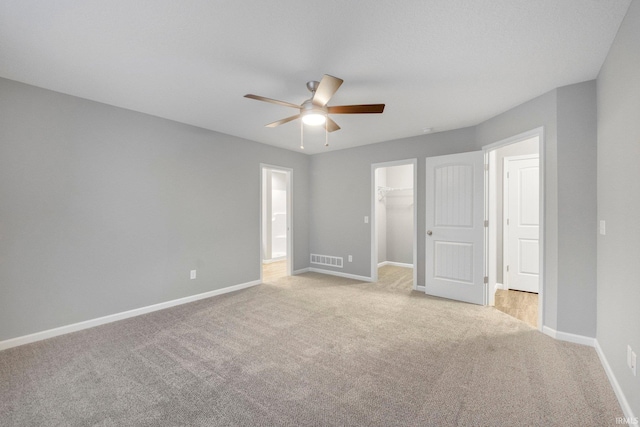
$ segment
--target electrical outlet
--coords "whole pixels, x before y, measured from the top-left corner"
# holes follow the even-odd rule
[[[197,276],[196,271],[197,270],[191,270],[190,273],[190,279],[196,279]]]
[[[348,262],[352,262],[353,258],[352,259],[352,255],[348,255]]]
[[[634,376],[638,375],[637,374],[637,362],[636,353],[632,351],[631,358],[631,369]]]
[[[364,223],[369,223],[369,218],[370,217],[366,216],[364,218]]]
[[[599,232],[601,235],[605,235],[606,233],[606,227],[605,220],[600,220],[599,223]]]

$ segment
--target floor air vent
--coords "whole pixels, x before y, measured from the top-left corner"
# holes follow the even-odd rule
[[[312,264],[316,264],[334,267],[343,268],[343,258],[341,257],[329,256],[325,255],[311,254],[310,261]]]

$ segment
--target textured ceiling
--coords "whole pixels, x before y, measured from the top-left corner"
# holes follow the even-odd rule
[[[309,97],[305,82],[319,79],[326,73],[346,80],[329,104],[387,103],[383,115],[332,116],[342,129],[330,135],[331,150],[423,134],[425,126],[440,131],[473,125],[557,87],[596,78],[631,0],[422,0],[386,1],[222,0],[148,0],[60,1],[0,0],[0,75],[5,78],[282,147],[298,150],[300,131],[299,121],[268,129],[264,124],[295,114],[297,110],[242,98],[247,92],[299,104]],[[324,135],[315,128],[305,133],[306,153],[324,152]]]

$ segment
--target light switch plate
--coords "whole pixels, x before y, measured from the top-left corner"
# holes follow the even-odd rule
[[[190,273],[190,279],[196,279],[196,270],[191,270]]]
[[[606,233],[606,227],[605,220],[600,220],[599,223],[599,232],[601,235],[605,235]]]

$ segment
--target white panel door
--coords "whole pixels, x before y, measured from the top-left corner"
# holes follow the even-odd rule
[[[508,202],[506,216],[506,235],[507,247],[504,251],[505,257],[506,281],[505,285],[509,289],[538,293],[539,288],[539,157],[520,158],[506,158],[505,168],[508,173],[506,181]]]
[[[484,222],[484,157],[482,151],[426,158],[426,261],[425,292],[431,295],[483,305],[485,293],[483,260]]]

